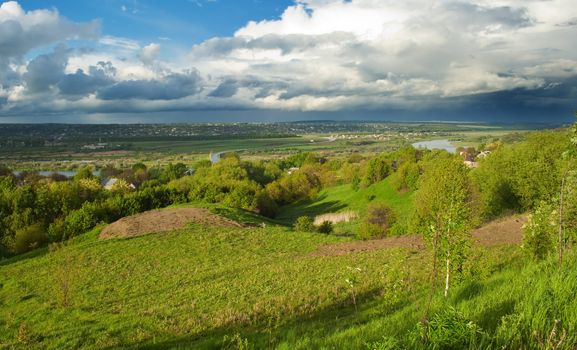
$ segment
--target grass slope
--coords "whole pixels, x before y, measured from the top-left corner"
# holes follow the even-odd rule
[[[231,229],[192,226],[183,230],[128,239],[96,241],[97,230],[80,237],[58,250],[44,249],[0,263],[0,348],[43,349],[81,348],[88,349],[135,348],[277,348],[281,349],[344,348],[348,349],[425,347],[424,343],[415,343],[427,296],[429,255],[425,252],[405,249],[375,251],[339,256],[316,256],[309,254],[319,245],[348,240],[333,236],[294,232],[282,227]],[[574,291],[577,287],[576,258],[568,258],[562,270],[549,263],[536,264],[526,260],[518,247],[504,247],[474,250],[461,280],[456,280],[449,299],[435,294],[432,312],[431,348],[492,348],[510,344],[524,345],[515,348],[543,348],[555,326],[557,338],[566,333],[562,349],[576,345],[577,298]]]
[[[345,308],[347,316],[351,313],[349,292],[343,282],[349,266],[362,267],[364,276],[358,287],[358,294],[371,293],[383,285],[381,264],[394,259],[401,253],[376,254],[335,259],[308,256],[318,244],[334,242],[344,239],[329,236],[290,232],[283,228],[251,229],[216,229],[198,226],[168,234],[156,234],[124,240],[97,241],[94,233],[60,250],[3,262],[0,271],[0,312],[1,320],[0,345],[5,347],[20,346],[28,348],[100,348],[160,344],[176,341],[210,348],[223,342],[223,336],[240,324],[266,338],[265,330],[301,317]],[[68,288],[68,301],[64,303],[63,292]]]
[[[313,217],[321,214],[352,210],[358,212],[359,216],[363,214],[366,208],[372,201],[385,203],[395,211],[401,221],[405,222],[408,221],[412,208],[412,192],[399,193],[391,186],[389,178],[365,188],[361,188],[357,192],[352,189],[350,184],[341,185],[323,189],[315,200],[311,201],[301,202],[282,207],[277,219],[282,222],[290,224],[300,216],[308,215]]]

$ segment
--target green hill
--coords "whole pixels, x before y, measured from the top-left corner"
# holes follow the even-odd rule
[[[249,228],[214,228],[194,225],[182,230],[127,239],[96,240],[98,229],[78,238],[59,249],[43,249],[0,263],[0,348],[45,349],[83,348],[88,349],[132,348],[269,348],[292,349],[328,348],[391,348],[422,347],[417,326],[424,314],[429,272],[427,251],[401,248],[325,257],[314,252],[319,245],[345,242],[349,239],[326,235],[295,232],[283,227]],[[555,338],[565,334],[564,345],[575,344],[577,311],[575,258],[569,258],[562,269],[547,263],[538,265],[527,261],[515,245],[490,248],[475,247],[471,260],[479,263],[464,265],[463,277],[446,301],[439,293],[434,298],[429,335],[443,348],[461,348],[464,340],[491,347],[504,344],[523,344],[528,348],[539,347],[539,341],[547,342],[557,319]]]
[[[336,213],[346,211],[354,211],[360,216],[364,215],[365,210],[370,203],[375,202],[385,203],[394,210],[401,224],[406,227],[412,211],[412,202],[413,192],[407,192],[399,193],[390,185],[390,177],[366,188],[362,188],[358,190],[353,190],[350,184],[340,185],[323,189],[313,201],[304,201],[282,207],[280,213],[276,219],[280,222],[291,225],[299,216],[309,216],[314,217],[318,215],[329,213]],[[341,224],[341,231],[344,232],[356,229],[354,221],[351,225]]]

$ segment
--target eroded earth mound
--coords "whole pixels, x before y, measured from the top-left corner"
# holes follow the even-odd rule
[[[109,225],[103,229],[99,236],[100,239],[132,237],[153,233],[165,232],[183,228],[190,223],[194,223],[220,227],[243,227],[239,223],[224,217],[211,213],[209,210],[201,208],[176,208],[172,209],[155,210],[142,213],[131,216],[125,217]]]

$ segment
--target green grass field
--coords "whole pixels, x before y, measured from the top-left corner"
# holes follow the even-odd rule
[[[183,230],[128,239],[102,241],[96,240],[97,230],[77,238],[61,249],[43,249],[0,263],[0,348],[34,349],[191,348],[274,348],[285,349],[338,348],[357,349],[422,347],[413,343],[425,307],[429,256],[427,252],[401,248],[335,256],[317,256],[311,254],[317,246],[349,240],[328,235],[294,232],[282,227],[227,229],[192,226]],[[528,265],[519,248],[513,246],[487,249],[476,248],[463,276],[446,301],[439,293],[435,296],[431,313],[435,317],[455,308],[464,319],[481,327],[479,344],[497,344],[486,335],[496,335],[503,318],[511,322],[535,322],[535,329],[550,330],[555,319],[562,320],[557,331],[575,331],[577,274],[573,259],[558,273],[554,264]],[[548,332],[540,332],[526,344],[537,344],[538,336],[547,340]],[[505,342],[515,334],[501,334]],[[566,341],[576,341],[573,333]]]

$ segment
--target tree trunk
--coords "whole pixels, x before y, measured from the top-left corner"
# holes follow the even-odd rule
[[[447,297],[448,295],[449,288],[450,270],[450,260],[448,257],[446,260],[446,272],[445,285],[444,296]]]
[[[564,245],[564,224],[563,220],[564,200],[564,196],[566,179],[568,175],[571,165],[571,161],[570,161],[563,175],[560,192],[559,211],[559,220],[558,247],[559,261],[559,265],[561,265],[563,261]]]

